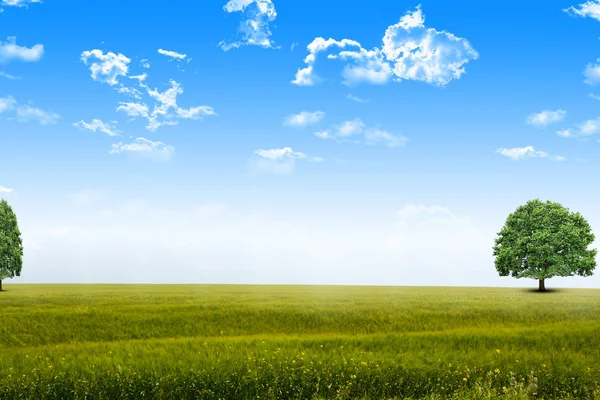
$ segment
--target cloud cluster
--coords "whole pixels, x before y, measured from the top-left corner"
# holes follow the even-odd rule
[[[333,125],[332,128],[319,131],[315,133],[315,136],[322,139],[331,139],[340,142],[345,142],[350,140],[354,140],[369,145],[382,144],[390,148],[402,147],[408,142],[408,138],[400,134],[393,134],[386,130],[375,127],[368,127],[361,119],[358,118],[345,121],[338,125]]]
[[[8,118],[21,122],[26,122],[35,121],[42,125],[47,125],[56,123],[60,119],[60,115],[52,111],[45,111],[27,104],[19,104],[15,98],[9,95],[8,97],[0,98],[0,115],[8,115]]]
[[[558,130],[556,135],[566,138],[571,138],[580,139],[584,140],[597,133],[600,131],[600,117],[595,119],[587,120],[576,125],[574,128]]]
[[[359,42],[349,39],[336,40],[317,37],[307,47],[309,53],[304,60],[306,67],[298,69],[292,84],[304,86],[314,85],[324,80],[316,74],[314,69],[318,53],[329,52],[327,58],[340,60],[345,63],[342,71],[343,83],[347,85],[353,85],[363,82],[374,84],[383,84],[393,79],[397,81],[408,80],[420,81],[439,86],[443,86],[455,79],[459,79],[465,72],[465,65],[470,61],[478,58],[478,54],[467,40],[456,36],[448,32],[426,27],[424,16],[419,6],[413,11],[403,16],[397,24],[388,27],[382,40],[382,47],[370,50],[364,49]]]
[[[167,125],[177,125],[180,119],[186,119],[197,120],[201,119],[205,116],[215,116],[216,113],[212,107],[205,105],[183,108],[177,104],[177,96],[183,93],[183,88],[177,81],[170,80],[171,87],[162,92],[157,89],[152,89],[140,80],[139,86],[145,89],[150,98],[154,100],[155,104],[151,111],[145,103],[125,102],[120,102],[116,110],[124,113],[133,118],[142,117],[148,119],[148,124],[146,128],[151,131],[156,131],[159,127]]]
[[[136,99],[138,101],[130,102],[124,101],[119,103],[116,109],[117,112],[122,112],[133,119],[141,117],[147,119],[148,123],[146,127],[149,131],[154,131],[163,126],[177,125],[181,119],[199,120],[206,116],[213,116],[217,114],[212,107],[206,105],[194,106],[185,109],[177,104],[177,97],[183,93],[182,84],[170,79],[170,87],[161,92],[158,88],[152,88],[146,84],[148,74],[129,75],[129,66],[131,59],[122,54],[118,54],[95,49],[88,51],[84,51],[81,56],[82,61],[90,67],[92,79],[107,83],[121,93]],[[175,59],[189,59],[186,54],[181,54],[167,50],[159,49],[159,53]],[[128,86],[120,80],[122,78],[137,81],[137,87]],[[144,97],[155,104],[149,105],[144,101]],[[142,60],[143,67],[149,67],[146,60]]]
[[[238,31],[240,37],[239,40],[229,41],[222,41],[218,44],[223,50],[227,51],[233,48],[238,48],[242,46],[251,45],[259,46],[265,48],[275,48],[275,44],[271,39],[270,23],[275,21],[277,15],[274,4],[271,0],[229,0],[223,8],[226,13],[230,13],[237,12],[241,13],[242,17]]]
[[[521,160],[527,158],[545,158],[550,159],[556,161],[564,161],[567,159],[562,156],[552,156],[546,152],[542,151],[535,150],[533,146],[527,146],[520,148],[499,148],[496,152],[503,156],[510,158],[514,160]]]

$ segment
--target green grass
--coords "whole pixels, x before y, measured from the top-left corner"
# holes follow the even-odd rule
[[[6,285],[0,297],[0,399],[104,399],[172,399],[191,398],[214,399],[371,399],[438,398],[475,399],[577,398],[600,399],[600,290],[558,290],[542,294],[523,289],[481,288],[209,285]]]

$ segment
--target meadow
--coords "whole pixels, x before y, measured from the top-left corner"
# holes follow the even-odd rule
[[[419,399],[514,399],[545,398],[600,399],[600,290],[560,289],[541,294],[529,289],[503,288],[197,285],[27,285],[5,284],[5,292],[0,293],[0,399]]]

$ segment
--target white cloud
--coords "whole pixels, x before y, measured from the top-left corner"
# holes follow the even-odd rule
[[[140,60],[140,65],[144,68],[149,69],[151,66],[148,60],[147,59],[144,59]]]
[[[13,188],[3,187],[5,186],[0,186],[0,193],[3,193],[10,194],[14,192],[14,190]]]
[[[254,157],[250,163],[250,169],[259,172],[269,172],[278,175],[286,175],[291,173],[294,169],[296,160],[305,160],[311,162],[322,162],[325,160],[320,157],[313,157],[309,156],[304,153],[295,151],[289,147],[284,148],[266,149],[259,149],[254,152]]]
[[[136,99],[141,100],[142,100],[142,94],[138,89],[121,85],[116,88],[116,91],[119,93],[125,94]],[[136,76],[137,79],[141,76]]]
[[[139,81],[137,82],[143,82],[147,79],[148,75],[147,73],[143,73],[143,74],[133,76],[129,76],[130,79],[134,79]]]
[[[180,122],[176,119],[189,119],[196,120],[201,119],[205,116],[213,116],[217,115],[213,108],[206,105],[183,108],[177,104],[177,96],[183,93],[183,87],[177,82],[171,79],[170,83],[171,87],[162,92],[157,89],[152,89],[141,81],[140,86],[146,90],[148,95],[156,102],[151,113],[148,105],[141,103],[123,102],[117,107],[117,111],[122,111],[132,118],[143,117],[148,120],[148,124],[146,128],[151,131],[156,131],[159,127],[167,125],[176,125]]]
[[[305,127],[309,125],[319,123],[324,117],[326,112],[320,111],[309,112],[307,111],[303,111],[297,114],[292,114],[286,117],[284,121],[285,125],[296,127]]]
[[[2,71],[0,71],[0,77],[2,77],[13,80],[17,80],[21,79],[21,78]]]
[[[142,137],[137,137],[133,143],[126,144],[122,143],[113,144],[109,154],[118,154],[125,153],[136,157],[148,159],[155,161],[164,162],[169,161],[172,157],[175,149],[173,147],[161,142],[155,142]]]
[[[147,105],[138,103],[128,102],[120,102],[118,107],[117,107],[116,111],[120,111],[125,112],[128,116],[136,118],[140,116],[148,118],[149,114],[149,110]]]
[[[364,49],[359,42],[349,39],[336,40],[317,37],[307,47],[309,54],[304,60],[306,66],[298,70],[292,84],[310,86],[323,81],[314,71],[317,54],[324,52],[333,47],[345,49],[336,53],[330,53],[327,58],[347,61],[342,71],[343,83],[350,86],[363,82],[375,84],[385,84],[394,76],[396,81],[409,80],[421,81],[439,86],[443,86],[455,79],[459,79],[465,72],[464,66],[470,61],[478,58],[478,54],[467,40],[456,36],[449,32],[428,28],[424,25],[425,19],[419,6],[417,9],[404,15],[397,24],[388,27],[382,41],[382,47],[369,50]]]
[[[572,138],[584,140],[593,135],[600,132],[600,116],[599,118],[588,120],[578,124],[576,124],[574,128],[558,130],[556,135],[566,138]]]
[[[73,126],[77,127],[78,129],[82,130],[86,129],[95,132],[101,132],[106,134],[109,136],[119,136],[118,132],[114,126],[117,122],[106,123],[99,119],[92,119],[91,123],[87,123],[82,120],[73,124]]]
[[[538,127],[545,127],[551,124],[559,122],[564,120],[566,116],[567,112],[561,109],[555,111],[545,110],[539,113],[534,113],[529,115],[526,120],[526,123]]]
[[[587,17],[595,19],[600,21],[600,2],[596,0],[590,0],[583,3],[581,3],[578,7],[572,6],[566,9],[563,9],[564,12],[566,12],[572,16],[576,16]]]
[[[585,83],[589,85],[595,85],[599,83],[600,83],[600,64],[598,64],[588,63],[585,68],[583,74],[585,78],[584,83]],[[600,62],[600,59],[598,59],[597,62]]]
[[[178,53],[174,51],[166,50],[162,49],[158,49],[158,53],[162,55],[166,56],[172,59],[179,61],[187,60],[188,63],[192,59],[188,57],[187,54]]]
[[[90,66],[91,76],[94,80],[107,83],[112,86],[117,85],[119,76],[127,76],[129,68],[130,59],[124,55],[111,52],[104,54],[102,50],[95,49],[90,51],[84,51],[81,55],[81,59],[87,66],[90,59],[95,60],[91,62]]]
[[[300,152],[294,152],[289,146],[284,148],[272,149],[266,150],[260,149],[254,152],[257,155],[263,158],[273,160],[278,160],[287,158],[294,159],[303,159],[307,157],[304,153]]]
[[[596,100],[600,100],[600,96],[593,93],[591,93],[587,96],[589,97]]]
[[[362,133],[366,125],[364,123],[361,119],[355,118],[357,119],[344,121],[342,124],[335,126],[337,132],[337,136],[342,137],[346,137]]]
[[[10,119],[14,119],[21,122],[37,121],[42,125],[55,124],[61,116],[51,111],[45,111],[27,104],[23,105],[19,105],[17,101],[13,97],[9,96],[4,98],[0,98],[0,114],[7,114]]]
[[[42,3],[42,0],[1,0],[0,2],[0,6],[11,6],[25,8],[30,4],[38,3]],[[0,7],[0,12],[4,11]]]
[[[236,48],[246,45],[253,45],[260,46],[264,48],[275,48],[275,44],[271,39],[271,33],[269,24],[275,20],[277,15],[274,4],[271,0],[229,0],[224,7],[224,11],[228,13],[239,12],[242,14],[242,20],[238,30],[241,37],[238,41],[223,41],[219,43],[219,46],[226,51],[232,48]]]
[[[27,62],[35,62],[40,60],[44,52],[44,46],[40,44],[37,44],[30,48],[20,46],[16,44],[16,37],[8,37],[5,42],[0,41],[0,64],[8,63],[13,60],[17,60]]]
[[[569,138],[574,137],[574,133],[571,130],[567,129],[557,130],[557,135],[562,137]]]
[[[21,122],[37,121],[42,125],[55,124],[61,116],[54,112],[50,111],[45,111],[38,108],[33,107],[29,105],[21,105],[16,110],[16,119]]]
[[[9,96],[4,98],[0,98],[0,114],[2,114],[6,112],[9,112],[15,109],[17,105],[17,102],[13,97]]]
[[[506,157],[510,158],[514,160],[519,160],[527,158],[548,158],[557,161],[565,161],[567,158],[560,156],[552,156],[547,153],[543,151],[539,151],[535,150],[532,146],[527,146],[522,148],[499,148],[496,152]]]
[[[460,38],[451,33],[430,28],[424,26],[425,19],[419,6],[413,13],[408,13],[400,19],[399,23],[388,28],[383,39],[383,46],[382,51],[388,60],[394,64],[394,74],[400,79],[416,80],[442,86],[454,79],[459,79],[465,73],[464,65],[470,61],[478,58],[478,54],[466,39]]]
[[[356,102],[362,103],[366,103],[371,101],[368,99],[364,99],[354,95],[350,94],[349,93],[346,97],[346,98]]]
[[[375,144],[383,144],[390,148],[400,147],[405,146],[408,140],[407,138],[401,135],[395,135],[385,130],[374,128],[369,128],[364,133],[365,139],[365,143],[370,145]]]
[[[348,141],[351,137],[360,136],[363,138],[356,141],[369,145],[382,144],[391,148],[400,147],[405,146],[409,139],[399,134],[393,134],[386,130],[375,127],[368,127],[361,119],[358,118],[345,121],[340,124],[331,126],[332,128],[315,132],[315,136],[322,139],[331,139],[340,142]]]

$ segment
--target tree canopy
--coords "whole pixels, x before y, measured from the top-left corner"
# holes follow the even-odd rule
[[[0,290],[2,290],[1,279],[12,278],[21,274],[22,264],[23,249],[21,235],[19,230],[16,216],[12,209],[6,200],[1,200],[0,203]]]
[[[530,278],[539,280],[539,290],[544,292],[545,288],[544,280],[557,276],[592,276],[595,267],[597,250],[588,248],[595,238],[590,226],[586,219],[579,212],[571,212],[559,203],[549,201],[543,202],[538,199],[534,199],[519,207],[509,215],[496,240],[493,248],[495,259],[495,266],[500,276],[511,276],[515,278]]]

